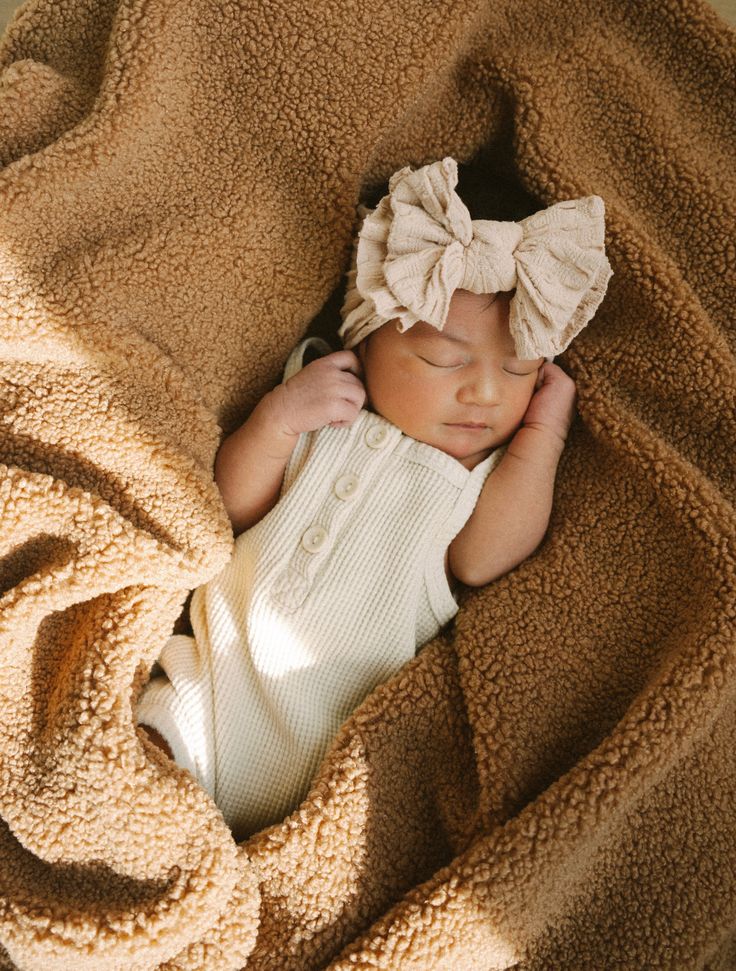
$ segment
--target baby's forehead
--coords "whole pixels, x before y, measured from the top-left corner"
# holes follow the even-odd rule
[[[457,350],[458,352],[486,358],[541,363],[544,357],[528,358],[520,358],[517,354],[514,339],[507,325],[497,321],[495,325],[486,321],[482,328],[463,328],[446,323],[444,327],[440,329],[424,321],[419,321],[406,331],[400,334],[401,337],[417,344]]]
[[[472,349],[478,352],[493,353],[515,354],[515,345],[508,326],[500,322],[493,323],[486,321],[479,325],[470,325],[447,320],[442,329],[421,320],[404,332],[403,336],[418,342],[429,342],[462,348]]]

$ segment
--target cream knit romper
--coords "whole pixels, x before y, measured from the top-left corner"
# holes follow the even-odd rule
[[[222,572],[194,591],[190,612],[193,635],[171,635],[140,697],[136,720],[153,727],[169,742],[175,762],[190,771],[216,802],[230,828],[241,838],[282,819],[298,806],[340,726],[375,686],[393,676],[459,609],[447,582],[443,561],[448,545],[470,516],[485,480],[507,449],[504,444],[471,471],[450,455],[406,435],[384,417],[363,409],[351,426],[302,433],[286,468],[279,503],[259,522],[236,538],[232,557]],[[305,349],[311,344],[327,354],[332,349],[320,338],[308,338],[295,348],[287,363],[284,380],[301,368]]]

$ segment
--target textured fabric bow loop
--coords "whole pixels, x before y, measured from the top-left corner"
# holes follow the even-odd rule
[[[348,349],[393,318],[402,332],[421,320],[443,329],[455,289],[462,289],[477,293],[516,291],[510,302],[509,326],[519,359],[551,358],[565,349],[596,312],[613,273],[604,251],[604,200],[594,195],[559,202],[518,222],[471,219],[469,211],[455,191],[458,178],[456,161],[450,156],[413,171],[407,166],[391,175],[388,192],[373,211],[359,206],[362,222],[354,249],[343,308],[340,335]]]

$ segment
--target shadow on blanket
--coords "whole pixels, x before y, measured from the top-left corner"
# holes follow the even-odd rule
[[[736,842],[734,564],[736,478],[734,174],[736,32],[701,0],[437,2],[370,0],[360,5],[150,0],[27,0],[12,20],[0,46],[0,345],[2,365],[0,770],[3,967],[25,969],[450,969],[730,969],[736,966]],[[449,155],[469,161],[479,148],[477,175],[547,204],[596,192],[606,202],[606,249],[615,273],[598,315],[558,362],[577,381],[579,410],[561,460],[549,533],[535,555],[491,586],[466,593],[455,624],[365,702],[343,727],[302,806],[285,821],[238,844],[207,795],[133,727],[132,704],[192,590],[223,568],[233,537],[211,473],[218,444],[278,378],[288,352],[308,325],[328,329],[348,259],[357,203],[398,169]]]

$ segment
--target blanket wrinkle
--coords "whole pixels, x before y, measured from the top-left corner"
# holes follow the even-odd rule
[[[155,0],[24,0],[0,40],[0,867],[0,968],[10,971],[286,971],[379,969],[732,971],[736,964],[736,774],[732,752],[736,716],[736,331],[733,308],[736,298],[736,31],[703,0],[493,0],[370,0],[358,5]],[[576,380],[578,411],[560,462],[549,529],[534,555],[488,587],[462,590],[456,621],[368,697],[339,730],[300,807],[258,834],[231,833],[209,796],[135,727],[135,702],[169,634],[185,622],[189,593],[221,570],[232,553],[233,534],[212,474],[217,447],[278,379],[290,350],[309,328],[334,339],[358,204],[407,163],[415,168],[449,155],[464,164],[471,189],[502,180],[511,196],[549,204],[594,193],[606,202],[606,251],[615,273],[595,318],[556,362]]]

